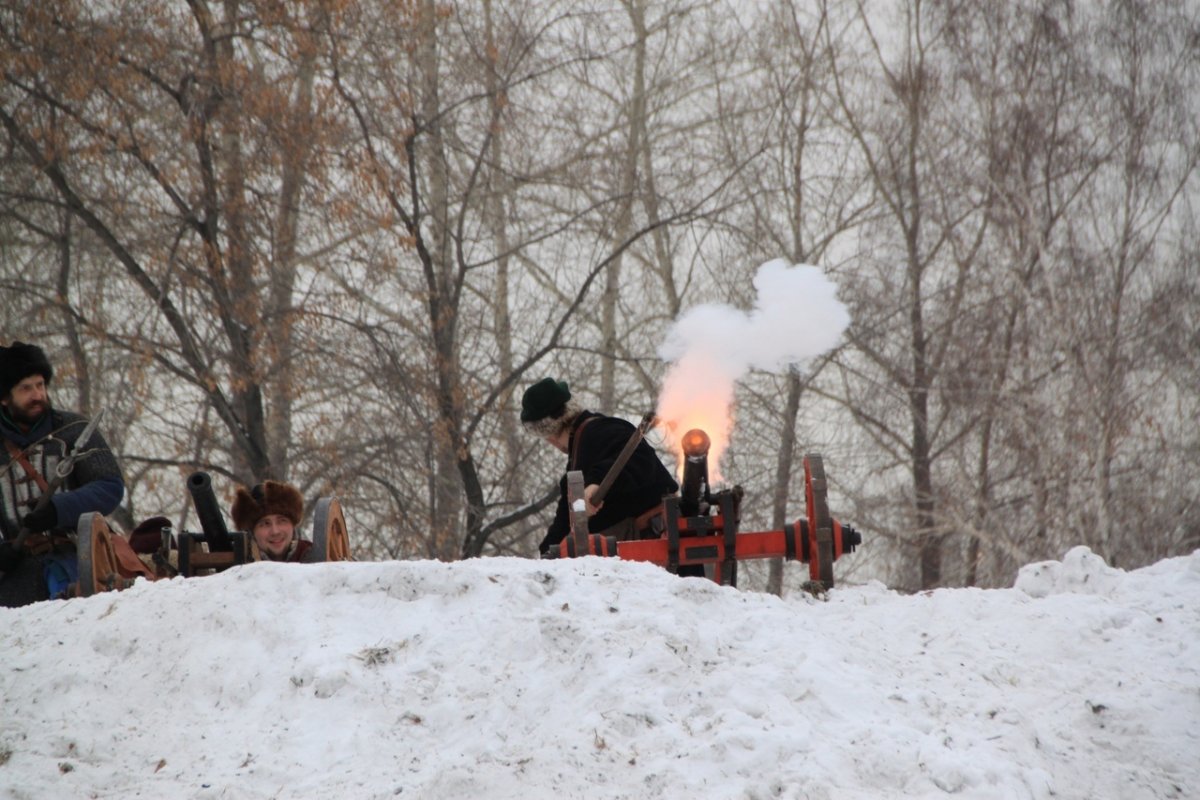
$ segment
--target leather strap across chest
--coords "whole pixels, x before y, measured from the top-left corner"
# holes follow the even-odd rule
[[[577,469],[578,452],[582,438],[583,429],[596,417],[587,417],[579,426],[574,433],[569,463],[568,467],[568,471]]]
[[[30,479],[34,481],[38,486],[43,494],[47,493],[49,489],[49,484],[41,474],[28,459],[23,450],[18,449],[16,445],[8,439],[4,439],[5,446],[12,459],[18,463]]]

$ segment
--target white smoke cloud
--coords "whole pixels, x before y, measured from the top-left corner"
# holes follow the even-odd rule
[[[729,439],[735,382],[753,368],[776,373],[793,364],[802,366],[836,346],[850,321],[847,309],[836,297],[836,287],[817,266],[790,265],[782,258],[763,263],[755,277],[756,303],[749,313],[724,304],[706,304],[692,308],[673,324],[658,352],[670,364],[659,399],[658,416],[667,423],[667,437],[674,448],[684,432],[696,426],[705,429],[713,443],[709,456],[710,469],[714,469]]]

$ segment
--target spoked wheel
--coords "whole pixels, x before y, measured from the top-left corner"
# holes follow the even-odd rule
[[[325,497],[318,500],[314,513],[312,560],[317,562],[336,561],[349,561],[351,557],[346,526],[340,503],[336,497]]]
[[[80,516],[77,528],[77,552],[79,577],[78,596],[86,597],[101,591],[108,591],[114,588],[119,578],[116,559],[111,542],[112,533],[103,515],[91,511]]]
[[[810,579],[821,582],[826,590],[834,586],[833,570],[833,527],[827,501],[827,485],[821,456],[816,454],[807,454],[804,459],[806,498],[806,506],[810,536]]]

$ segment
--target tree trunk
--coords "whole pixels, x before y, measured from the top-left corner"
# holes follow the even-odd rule
[[[450,560],[456,557],[461,539],[460,523],[461,463],[462,401],[458,347],[457,289],[451,243],[448,200],[450,188],[441,118],[438,33],[437,29],[438,3],[434,0],[423,0],[420,7],[418,52],[421,87],[419,135],[424,132],[425,144],[419,150],[427,169],[429,198],[422,206],[420,196],[414,197],[414,218],[420,227],[422,210],[429,216],[421,232],[428,231],[430,246],[423,255],[434,356],[436,418],[434,423],[435,461],[432,506],[432,557]]]
[[[298,68],[296,92],[289,109],[284,148],[290,157],[284,161],[279,202],[275,223],[277,246],[270,273],[266,317],[270,321],[264,334],[272,344],[271,350],[274,369],[266,379],[270,401],[270,423],[267,430],[268,454],[275,473],[280,479],[286,479],[290,472],[289,454],[292,435],[292,411],[297,379],[294,326],[293,295],[296,278],[297,242],[301,202],[312,146],[312,93],[314,78],[315,47],[308,43],[301,48],[301,62]]]
[[[784,411],[780,418],[780,440],[776,463],[772,509],[772,527],[776,530],[782,529],[787,523],[787,508],[792,472],[792,465],[795,458],[796,433],[795,428],[801,396],[804,388],[798,369],[791,367],[787,376],[787,393]],[[782,597],[783,558],[770,558],[767,592]]]

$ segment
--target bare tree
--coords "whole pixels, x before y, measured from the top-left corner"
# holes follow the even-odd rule
[[[19,153],[29,169],[20,208],[59,207],[74,222],[49,232],[63,252],[55,296],[76,361],[99,352],[80,343],[89,340],[123,352],[147,383],[173,387],[171,395],[147,400],[163,415],[155,447],[171,441],[166,429],[188,419],[188,408],[210,407],[224,426],[225,444],[203,449],[202,464],[242,481],[287,477],[293,402],[306,374],[297,361],[294,297],[299,259],[297,241],[304,206],[314,198],[319,149],[331,130],[315,109],[316,42],[330,11],[320,2],[281,7],[233,0],[217,5],[198,0],[186,9],[123,3],[99,7],[83,3],[59,3],[41,10],[16,2],[0,10],[4,63],[0,121],[10,152]],[[143,465],[187,464],[198,438],[185,421],[185,432],[168,450],[140,459]],[[97,273],[75,276],[67,246],[80,241]],[[146,434],[125,453],[127,463],[138,462]],[[121,386],[109,377],[101,390],[105,401]],[[105,307],[90,293],[103,278]]]
[[[894,21],[872,17],[861,5],[853,20],[865,38],[867,52],[829,51],[838,64],[834,69],[837,102],[843,114],[846,134],[857,146],[883,210],[866,239],[859,257],[874,268],[854,274],[851,342],[854,351],[843,362],[849,410],[886,457],[885,466],[906,468],[910,478],[908,535],[918,549],[919,587],[939,586],[943,578],[943,550],[948,531],[938,517],[935,470],[938,459],[972,424],[954,416],[954,403],[939,396],[949,361],[970,345],[959,336],[966,294],[985,219],[977,213],[987,199],[961,178],[973,169],[973,156],[954,135],[949,98],[953,90],[940,71],[937,55],[945,45],[945,24],[918,2],[897,3]],[[876,30],[890,24],[898,35],[884,41]]]
[[[979,274],[975,318],[977,350],[956,368],[963,413],[977,420],[971,441],[955,457],[962,480],[947,479],[951,494],[975,497],[973,510],[961,503],[946,511],[955,528],[968,534],[964,581],[970,586],[978,582],[984,553],[994,561],[987,573],[1006,578],[1009,564],[1028,561],[1048,527],[1045,492],[1027,515],[995,514],[997,507],[1010,506],[1017,482],[1042,487],[1054,463],[1035,436],[1025,436],[1023,425],[1010,425],[1015,418],[1027,419],[1036,404],[1036,389],[1056,367],[1054,360],[1044,361],[1037,299],[1050,269],[1055,238],[1084,187],[1093,179],[1099,162],[1082,112],[1089,104],[1078,88],[1080,74],[1079,39],[1050,8],[1035,11],[1017,6],[976,7],[947,4],[951,64],[966,87],[961,134],[985,160],[976,180],[987,198],[988,238],[982,245],[992,268]]]
[[[1063,1],[982,4],[945,0],[733,3],[704,0],[525,0],[481,3],[200,0],[179,3],[0,0],[0,336],[44,341],[59,366],[58,390],[85,412],[103,406],[130,485],[127,517],[181,505],[180,478],[198,466],[242,482],[282,476],[310,496],[343,494],[360,557],[430,558],[529,553],[555,494],[561,463],[516,424],[515,393],[546,373],[567,376],[582,399],[615,413],[640,414],[658,392],[660,336],[681,310],[697,302],[752,303],[750,271],[769,257],[819,264],[838,280],[853,317],[847,345],[817,370],[750,377],[740,387],[732,471],[747,483],[747,523],[780,525],[799,486],[796,453],[832,447],[833,481],[853,522],[869,534],[868,564],[902,588],[1007,582],[1016,566],[1082,541],[1123,567],[1195,548],[1200,525],[1196,318],[1197,13],[1186,0],[1083,6]]]
[[[1091,75],[1095,81],[1094,119],[1106,158],[1063,242],[1070,257],[1054,288],[1071,336],[1066,362],[1073,405],[1080,411],[1078,450],[1086,458],[1081,475],[1084,507],[1073,526],[1090,533],[1085,540],[1113,564],[1138,564],[1157,551],[1142,531],[1159,529],[1166,521],[1159,510],[1165,499],[1146,487],[1163,478],[1157,452],[1163,440],[1156,430],[1157,404],[1149,401],[1173,383],[1168,367],[1142,357],[1157,334],[1158,323],[1145,309],[1164,288],[1175,284],[1174,268],[1179,254],[1169,234],[1186,192],[1195,187],[1200,146],[1196,136],[1196,87],[1200,74],[1200,59],[1195,46],[1200,14],[1191,4],[1131,2],[1108,6],[1096,21]]]

